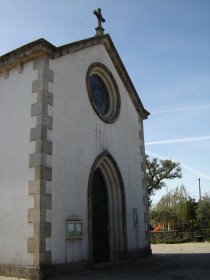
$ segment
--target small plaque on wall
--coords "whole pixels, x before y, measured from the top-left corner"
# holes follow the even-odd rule
[[[80,221],[73,221],[70,220],[66,221],[66,239],[70,240],[77,239],[81,239],[82,237],[82,222]]]
[[[138,226],[139,222],[138,224],[138,208],[132,208],[133,220],[133,224],[134,226]]]

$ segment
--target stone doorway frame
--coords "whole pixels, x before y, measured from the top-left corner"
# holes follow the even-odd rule
[[[125,194],[123,182],[121,174],[118,166],[116,162],[112,156],[107,152],[102,152],[95,160],[92,166],[89,177],[88,186],[88,230],[89,238],[88,236],[89,246],[89,257],[91,262],[94,262],[93,257],[92,227],[92,182],[94,173],[96,169],[99,169],[103,175],[107,190],[108,198],[108,208],[109,218],[108,216],[109,230],[108,234],[109,236],[109,250],[110,254],[109,259],[111,262],[116,261],[123,261],[126,257],[127,247],[126,224],[126,213]]]

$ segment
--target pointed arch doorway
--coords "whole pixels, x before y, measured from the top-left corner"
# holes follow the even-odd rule
[[[88,204],[89,238],[89,246],[90,258],[94,263],[112,261],[116,261],[124,259],[127,246],[126,244],[125,225],[126,222],[125,217],[125,196],[122,178],[118,167],[114,159],[107,151],[98,156],[96,159],[91,169],[89,180],[88,193]]]

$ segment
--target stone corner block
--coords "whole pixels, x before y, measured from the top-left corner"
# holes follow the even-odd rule
[[[51,105],[52,107],[53,105],[53,93],[52,93],[48,91],[43,91],[37,94],[37,102],[40,102]]]
[[[51,194],[36,194],[38,195],[34,195],[34,204],[35,208],[46,209],[51,209]]]
[[[45,66],[49,67],[49,58],[45,57],[42,57],[37,59],[35,60],[34,60],[33,64],[33,68],[34,70],[39,69],[44,66],[47,65]]]
[[[33,253],[34,257],[34,261],[33,265],[36,267],[42,265],[46,265],[51,264],[51,251],[46,251],[44,252],[37,252]]]
[[[31,115],[32,117],[35,116],[42,114],[47,114],[48,108],[47,109],[47,104],[46,104],[42,102],[38,102],[31,105]]]
[[[37,126],[42,125],[44,127],[49,128],[47,129],[52,130],[53,126],[53,118],[44,114],[40,114],[36,116],[36,124]]]
[[[46,166],[47,156],[46,154],[42,153],[31,153],[29,156],[29,167],[31,168],[33,167]]]
[[[48,71],[48,81],[53,83],[54,81],[54,73],[50,68]]]
[[[40,250],[40,244],[39,239],[32,238],[28,238],[27,243],[27,251],[30,252],[39,252]]]
[[[32,81],[32,92],[37,92],[48,91],[48,80],[46,79],[40,79]]]
[[[38,153],[44,153],[50,155],[52,155],[52,142],[48,140],[42,140],[40,139],[36,141],[36,146],[35,151]]]
[[[45,221],[46,215],[46,209],[33,208],[29,208],[28,211],[28,223],[37,223],[35,224],[42,222],[40,221]]]
[[[34,141],[42,139],[47,140],[47,127],[42,127],[44,126],[40,125],[38,126],[37,126],[33,128],[31,128],[30,133],[30,140],[31,142]]]
[[[29,181],[28,186],[28,194],[31,195],[42,194],[46,193],[46,181],[44,180],[31,180],[33,181]]]
[[[51,181],[52,179],[52,169],[51,167],[41,166],[39,167],[35,167],[35,179],[42,180]]]

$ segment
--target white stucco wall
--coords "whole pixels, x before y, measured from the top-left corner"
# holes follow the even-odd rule
[[[37,72],[32,69],[32,62],[24,65],[23,72],[19,74],[17,69],[10,70],[7,80],[0,74],[0,163],[0,264],[23,265],[32,265],[32,258],[31,254],[27,253],[27,238],[33,236],[33,231],[32,226],[28,224],[28,208],[34,207],[32,198],[28,196],[28,181],[33,179],[32,169],[29,169],[29,155],[34,149],[34,144],[30,143],[30,128],[35,126],[34,120],[30,116],[31,104],[35,102],[35,97],[32,93],[32,80],[37,79]]]
[[[119,167],[124,183],[126,199],[126,214],[128,249],[135,250],[145,247],[145,236],[143,196],[140,157],[139,122],[136,110],[111,60],[104,47],[100,45],[55,59],[50,62],[50,67],[54,72],[54,77],[53,92],[54,96],[53,113],[53,128],[52,137],[53,145],[52,168],[53,172],[52,183],[52,230],[51,243],[52,259],[53,263],[73,262],[88,259],[89,255],[88,246],[88,219],[87,214],[88,206],[87,193],[89,173],[95,158],[104,151],[108,151],[113,156]],[[86,85],[86,73],[89,65],[95,62],[100,62],[106,65],[113,75],[119,87],[121,102],[121,110],[118,120],[112,124],[107,124],[100,120],[94,111],[89,100]],[[65,241],[65,221],[68,219],[83,220],[83,239],[75,241]],[[139,220],[139,227],[134,227],[132,217],[132,208],[138,208]]]

